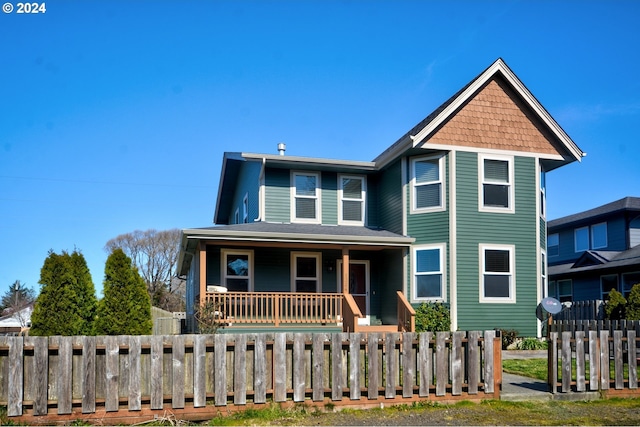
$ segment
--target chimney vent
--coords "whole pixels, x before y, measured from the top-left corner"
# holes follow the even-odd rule
[[[286,148],[286,144],[284,143],[278,143],[277,148],[279,152],[280,155],[283,156],[285,155]]]

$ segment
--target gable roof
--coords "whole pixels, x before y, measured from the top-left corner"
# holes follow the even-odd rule
[[[585,155],[517,77],[500,57],[489,67],[409,131],[382,153],[374,161],[379,168],[383,167],[408,150],[414,148],[428,144],[431,137],[492,83],[497,82],[507,90],[514,94],[518,102],[518,107],[528,110],[535,120],[538,132],[551,140],[557,152],[556,154],[546,150],[540,152],[542,158],[548,159],[545,166],[547,170],[551,170],[562,165],[576,160],[580,161]],[[485,107],[502,100],[497,100],[495,95],[490,95],[478,109]],[[464,136],[465,139],[478,133],[475,129],[470,129],[469,134]],[[487,129],[495,128],[496,124],[488,124]],[[527,122],[522,120],[517,126]],[[529,119],[529,126],[533,125]]]
[[[589,251],[582,255],[580,259],[574,263],[569,263],[551,266],[548,267],[550,277],[562,274],[571,274],[585,272],[600,271],[604,274],[607,270],[620,269],[624,269],[634,271],[640,267],[640,245],[636,246],[623,252],[605,251]]]
[[[549,229],[589,220],[589,221],[618,212],[627,211],[636,211],[640,212],[640,198],[636,197],[626,197],[616,201],[588,210],[549,221],[548,226]]]

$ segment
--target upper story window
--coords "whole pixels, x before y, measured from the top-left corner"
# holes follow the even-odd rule
[[[546,216],[546,174],[543,170],[540,173],[540,214],[544,219]]]
[[[245,194],[244,198],[243,199],[243,223],[248,223],[248,217],[249,215],[248,210],[249,212],[248,203],[248,194]]]
[[[480,245],[480,302],[507,303],[515,303],[515,263],[514,256],[515,248],[510,245]]]
[[[412,298],[414,301],[445,300],[444,283],[444,245],[423,245],[414,247],[413,252]]]
[[[252,290],[253,260],[253,251],[241,250],[229,250],[223,249],[221,253],[222,268],[221,281],[223,286],[227,288],[230,292],[246,292]]]
[[[606,248],[608,244],[607,241],[607,224],[608,223],[604,222],[591,226],[591,249],[597,249]]]
[[[444,156],[441,155],[436,157],[423,157],[411,159],[411,172],[412,212],[418,212],[440,210],[444,210]]]
[[[292,222],[321,223],[320,210],[320,177],[318,173],[293,172],[292,175],[291,197],[292,201],[291,208],[291,217]]]
[[[581,252],[593,249],[602,249],[608,247],[607,227],[607,223],[603,222],[589,226],[581,227],[574,230],[574,244],[575,252]]]
[[[480,185],[479,192],[479,209],[482,211],[497,212],[514,212],[513,157],[497,156],[479,155],[479,181]]]
[[[339,192],[338,190],[339,203],[338,207],[339,223],[346,225],[364,225],[366,192],[366,182],[364,177],[358,176],[339,175]]]
[[[548,235],[547,242],[547,252],[549,257],[556,256],[560,255],[559,254],[559,233],[556,233]]]

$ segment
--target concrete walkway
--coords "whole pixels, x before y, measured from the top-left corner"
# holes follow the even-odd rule
[[[510,401],[552,400],[572,400],[583,401],[600,399],[598,392],[587,392],[551,393],[548,384],[544,381],[503,372],[502,383],[501,400]],[[503,351],[502,356],[503,360],[514,359],[547,358],[547,350],[543,351]]]

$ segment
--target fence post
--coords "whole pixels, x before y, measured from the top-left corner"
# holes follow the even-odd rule
[[[548,381],[551,393],[557,393],[557,361],[558,363],[557,348],[558,332],[551,332],[550,335],[550,341],[548,347]]]

